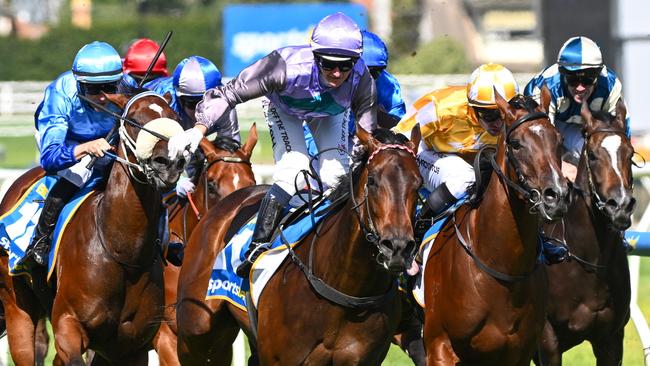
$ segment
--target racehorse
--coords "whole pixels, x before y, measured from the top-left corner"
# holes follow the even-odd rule
[[[171,240],[185,243],[198,223],[200,218],[206,214],[210,207],[215,205],[221,199],[235,190],[255,184],[255,178],[251,167],[250,158],[258,137],[255,124],[250,129],[246,143],[242,147],[237,141],[224,137],[218,137],[212,142],[202,138],[199,146],[205,159],[200,159],[199,171],[195,175],[195,191],[189,196],[197,198],[191,204],[196,206],[190,209],[188,204],[184,205],[178,204],[170,210],[169,227]],[[179,268],[168,264],[164,269],[165,291],[165,305],[164,320],[154,340],[154,348],[157,352],[162,365],[178,365],[176,333],[176,304]]]
[[[562,365],[562,353],[586,340],[590,341],[599,366],[604,365],[620,365],[622,361],[624,328],[629,318],[630,290],[630,277],[626,254],[621,233],[631,226],[631,216],[635,203],[632,193],[632,157],[634,150],[625,132],[625,105],[621,100],[616,105],[616,117],[603,112],[592,113],[584,102],[581,112],[584,123],[585,141],[579,163],[571,204],[561,226],[554,226],[563,229],[571,260],[548,268],[549,288],[549,302],[547,320],[544,330],[541,347],[541,360],[535,360],[539,365]]]
[[[168,104],[169,99],[150,93],[135,96],[130,102],[127,96],[119,94],[105,95],[105,99],[125,110],[129,124],[121,120],[118,160],[110,170],[104,191],[94,193],[82,204],[62,235],[54,272],[56,287],[51,312],[57,354],[55,364],[85,365],[82,355],[88,348],[95,351],[94,364],[120,363],[130,365],[147,365],[147,353],[162,317],[163,303],[162,267],[158,242],[160,222],[163,213],[162,194],[173,189],[186,163],[181,154],[172,158],[168,157],[167,142],[140,129],[146,128],[163,138],[182,129],[176,120],[177,116]],[[15,364],[33,364],[33,337],[23,340],[17,339],[22,334],[33,334],[36,321],[42,316],[42,312],[30,312],[29,303],[33,308],[34,294],[22,283],[13,282],[13,287],[5,283],[8,294],[4,290],[3,303],[7,309],[6,296],[12,296],[24,316],[14,319],[8,314],[8,333],[11,349]]]
[[[338,210],[325,219],[317,234],[313,232],[302,239],[295,249],[295,258],[285,260],[267,285],[259,300],[257,329],[251,329],[246,313],[225,300],[204,300],[212,265],[217,254],[242,224],[255,213],[269,186],[255,186],[236,191],[221,201],[198,226],[190,240],[204,243],[202,250],[189,251],[180,275],[177,317],[179,332],[179,357],[185,366],[212,363],[227,365],[230,359],[221,360],[222,352],[229,355],[231,344],[240,326],[250,338],[257,336],[257,347],[260,364],[292,365],[297,364],[325,365],[330,364],[380,364],[387,352],[401,316],[401,300],[396,291],[396,276],[410,264],[415,250],[412,225],[418,189],[422,182],[414,156],[420,139],[419,127],[413,130],[411,140],[386,130],[376,131],[375,138],[357,125],[357,134],[368,154],[361,164],[353,170],[351,179],[346,176],[328,198]],[[336,299],[315,291],[296,261],[309,264],[314,276],[333,292],[337,293]]]
[[[436,238],[427,259],[424,272],[425,308],[424,340],[427,356],[427,365],[528,365],[534,353],[545,319],[547,281],[543,266],[538,265],[539,243],[538,237],[540,220],[557,220],[567,211],[569,190],[560,168],[560,137],[544,112],[530,97],[517,96],[507,103],[495,90],[497,104],[506,125],[499,137],[494,155],[489,157],[493,170],[479,203],[461,206],[450,218]],[[542,97],[548,100],[549,95],[547,90]]]

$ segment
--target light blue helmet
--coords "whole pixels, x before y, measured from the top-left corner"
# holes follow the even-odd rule
[[[601,68],[603,65],[602,55],[600,49],[594,41],[586,37],[573,37],[565,42],[558,55],[558,65],[570,71],[575,71],[594,68]]]
[[[341,12],[337,12],[324,18],[317,24],[312,33],[311,38],[311,48],[314,53],[325,55],[342,56],[352,58],[357,58],[361,56],[362,50],[362,38],[360,30],[356,23],[349,17]]]
[[[202,96],[206,90],[222,85],[222,76],[219,70],[212,62],[205,58],[200,56],[191,56],[184,59],[178,64],[173,73],[173,86],[176,92],[177,96]]]
[[[83,83],[101,83],[116,82],[121,80],[123,74],[121,58],[115,49],[107,43],[98,41],[87,44],[80,49],[76,55],[72,67],[72,71],[76,80]]]
[[[368,67],[387,67],[388,61],[388,50],[385,44],[378,35],[375,34],[366,30],[362,30],[363,42],[363,49],[362,58]]]

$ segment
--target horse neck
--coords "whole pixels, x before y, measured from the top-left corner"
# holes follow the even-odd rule
[[[206,214],[210,206],[208,194],[208,189],[206,180],[206,176],[207,172],[203,171],[200,175],[196,184],[195,191],[191,195],[193,202],[201,216]]]
[[[505,271],[511,274],[528,273],[534,265],[537,259],[538,241],[538,219],[528,211],[527,205],[523,198],[515,190],[508,186],[494,171],[482,200],[477,210],[473,243],[477,245],[475,249],[480,257],[496,264],[495,269]],[[504,142],[500,141],[496,159],[497,164],[501,170],[512,182],[519,182],[506,158]]]
[[[331,286],[349,295],[358,296],[370,296],[385,293],[395,279],[378,265],[375,258],[377,253],[372,243],[368,242],[365,237],[351,199],[333,216],[334,222],[321,239],[321,244],[316,246],[315,258],[321,258],[321,266],[316,265],[316,274],[320,276]],[[364,197],[357,191],[355,200],[358,204]],[[362,205],[360,209],[362,217],[365,221],[365,212]]]
[[[129,263],[141,263],[144,258],[153,258],[153,251],[158,249],[152,244],[158,237],[158,227],[162,210],[161,195],[148,185],[137,182],[130,177],[125,166],[116,162],[110,172],[103,198],[98,209],[98,225],[104,247],[114,255],[123,254],[119,259]]]

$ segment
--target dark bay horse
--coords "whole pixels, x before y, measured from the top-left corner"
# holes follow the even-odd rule
[[[270,280],[259,301],[258,328],[251,330],[246,313],[224,300],[204,300],[214,258],[237,228],[255,212],[269,186],[256,186],[237,191],[222,200],[198,226],[190,240],[204,243],[202,250],[189,251],[180,275],[177,317],[179,332],[179,357],[185,365],[200,365],[210,363],[229,365],[229,358],[222,360],[222,354],[230,354],[231,345],[240,326],[250,337],[257,333],[258,358],[261,364],[295,365],[362,364],[378,365],[384,359],[401,316],[401,298],[396,294],[395,279],[411,262],[415,248],[412,224],[418,189],[422,181],[414,158],[420,137],[418,127],[413,131],[411,140],[384,130],[372,136],[357,126],[357,135],[370,156],[353,171],[353,179],[345,178],[329,198],[333,201],[341,198],[342,208],[323,221],[319,236],[312,233],[303,238],[294,253],[304,263],[310,263],[310,252],[313,257],[313,273],[326,284],[340,292],[347,301],[367,301],[366,307],[358,303],[356,308],[343,306],[317,293],[293,260],[286,260]]]
[[[162,97],[150,94],[137,95],[131,102],[126,95],[105,95],[106,99],[121,108],[127,108],[126,116],[137,125],[121,124],[118,151],[119,160],[111,168],[104,191],[94,193],[81,205],[62,236],[54,274],[56,285],[51,314],[57,353],[55,364],[85,365],[82,355],[88,348],[96,351],[92,364],[118,363],[126,365],[147,365],[147,353],[162,317],[163,305],[163,278],[158,241],[160,221],[163,213],[161,198],[164,192],[173,189],[185,165],[182,154],[169,159],[166,140],[152,139],[150,135],[139,128],[143,126],[160,134],[168,135],[182,131],[176,120],[177,116]],[[28,317],[19,317],[15,322],[8,319],[8,337],[16,341],[17,351],[11,350],[14,361],[18,364],[33,364],[33,341],[15,339],[22,334],[33,334],[35,322],[43,314],[30,312],[24,305],[35,300],[29,288],[13,286],[11,296]]]
[[[498,107],[505,122],[505,127],[498,139],[491,177],[480,202],[476,206],[464,205],[454,214],[437,237],[428,256],[424,273],[425,307],[424,341],[427,352],[427,365],[529,365],[543,327],[545,317],[547,282],[543,266],[538,264],[539,245],[538,236],[540,220],[558,220],[567,211],[569,190],[560,168],[560,136],[540,107],[531,98],[516,96],[508,103],[495,92]]]
[[[622,361],[624,328],[629,318],[630,290],[630,277],[626,254],[622,242],[621,232],[630,227],[635,200],[632,195],[632,157],[634,150],[625,132],[626,111],[623,101],[618,101],[616,117],[602,112],[592,114],[585,102],[581,111],[584,124],[585,141],[579,164],[570,207],[563,220],[563,225],[554,225],[563,230],[572,260],[548,268],[549,290],[548,314],[542,340],[541,359],[535,361],[543,365],[562,365],[562,353],[586,340],[591,342],[598,366],[620,365]]]
[[[258,139],[256,127],[254,123],[249,132],[247,140],[243,146],[234,140],[223,137],[217,137],[213,142],[203,139],[199,146],[205,158],[201,160],[201,165],[196,175],[195,190],[191,195],[196,206],[198,215],[187,205],[178,205],[172,208],[169,220],[170,240],[185,243],[201,218],[220,200],[235,190],[255,184],[255,177],[251,167],[250,158]],[[178,279],[180,268],[172,265],[167,265],[164,269],[165,291],[165,307],[164,320],[154,340],[154,348],[158,354],[162,365],[179,365],[176,336],[177,331],[176,322],[176,306]]]

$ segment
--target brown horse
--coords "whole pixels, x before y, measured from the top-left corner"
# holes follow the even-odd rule
[[[198,215],[187,205],[177,205],[172,208],[169,220],[170,240],[185,243],[199,221],[199,216],[204,216],[208,211],[210,207],[235,190],[255,184],[255,179],[250,162],[250,158],[258,137],[255,124],[250,129],[246,143],[242,147],[236,141],[222,137],[217,137],[211,144],[207,139],[203,139],[199,146],[205,158],[201,161],[200,170],[196,173],[195,192],[191,194],[194,198]],[[154,348],[158,354],[161,365],[178,365],[177,347],[176,306],[178,279],[181,268],[169,265],[164,268],[165,292],[165,307],[164,320],[154,340]]]
[[[495,156],[490,159],[494,170],[478,206],[463,205],[450,219],[436,239],[428,256],[424,273],[425,311],[424,338],[428,365],[529,365],[543,327],[545,315],[547,282],[543,266],[538,266],[538,236],[540,220],[557,220],[567,211],[568,185],[560,170],[560,136],[540,107],[530,98],[517,96],[508,103],[495,92],[498,107],[505,122],[505,128],[498,139]]]
[[[259,301],[257,329],[251,329],[246,313],[226,301],[205,299],[211,267],[216,255],[243,222],[253,215],[268,187],[257,186],[234,192],[213,209],[195,231],[190,240],[206,243],[200,251],[188,252],[186,265],[181,269],[178,304],[179,356],[183,364],[194,365],[210,363],[229,365],[229,358],[222,361],[220,352],[230,353],[230,347],[240,325],[250,338],[256,333],[260,364],[294,365],[299,364],[380,364],[388,350],[392,336],[401,318],[401,298],[396,294],[395,277],[411,262],[415,247],[412,228],[412,220],[421,179],[415,160],[415,151],[420,139],[419,128],[414,130],[411,141],[387,131],[378,131],[374,138],[357,126],[357,134],[371,156],[354,170],[352,180],[346,177],[330,197],[331,202],[341,202],[341,208],[323,221],[318,234],[309,233],[296,248],[295,255],[303,263],[313,263],[312,272],[330,290],[315,292],[305,275],[296,264],[298,259],[286,260],[270,280]]]
[[[162,318],[163,302],[162,266],[157,242],[162,211],[161,194],[173,188],[185,165],[182,155],[169,159],[166,140],[153,140],[143,135],[142,126],[159,133],[170,134],[183,129],[175,122],[177,117],[166,100],[157,95],[142,94],[130,102],[126,115],[135,125],[123,124],[120,129],[119,160],[111,168],[104,191],[94,193],[81,205],[62,236],[55,268],[56,286],[51,312],[57,355],[55,362],[76,365],[85,364],[82,355],[88,348],[95,351],[94,364],[115,363],[130,364],[146,364],[148,350]],[[16,339],[22,334],[33,334],[36,322],[44,313],[37,311],[31,312],[30,305],[34,308],[34,294],[22,283],[5,284],[8,294],[2,297],[5,307],[12,302],[4,302],[7,296],[12,297],[23,314],[14,320],[8,314],[8,334],[13,358],[16,364],[33,364],[33,336],[25,340]],[[123,95],[105,95],[107,100],[123,109],[130,99]],[[143,159],[140,141],[145,141],[150,156]]]
[[[541,359],[535,361],[544,365],[562,365],[562,353],[586,340],[590,341],[599,366],[610,365],[620,365],[622,361],[624,328],[629,318],[630,290],[630,277],[626,254],[622,242],[621,232],[630,227],[635,200],[632,195],[632,157],[634,150],[625,132],[625,105],[619,100],[615,117],[602,112],[592,114],[584,102],[581,113],[584,123],[585,140],[572,195],[572,203],[563,220],[564,225],[555,225],[563,230],[572,260],[548,268],[549,288],[549,303],[547,320],[542,338]]]

